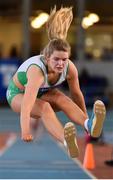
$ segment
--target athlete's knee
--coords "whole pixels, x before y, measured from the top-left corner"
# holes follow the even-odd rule
[[[43,104],[42,109],[42,116],[45,112],[49,112],[51,110],[51,106],[50,103],[49,103],[45,101]]]
[[[67,102],[69,98],[64,94],[62,92],[58,92],[56,96],[54,96],[54,100],[53,100],[56,105],[58,105],[64,102],[65,104],[66,100]]]
[[[58,94],[60,95],[56,98],[56,102],[59,104],[63,104],[65,105],[69,102],[72,101],[69,97],[63,94]]]

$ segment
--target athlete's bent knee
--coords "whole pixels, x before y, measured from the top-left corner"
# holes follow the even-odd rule
[[[42,109],[42,116],[43,114],[43,113],[48,112],[51,108],[51,107],[50,103],[46,102],[44,102]]]
[[[56,101],[57,103],[61,105],[61,104],[65,105],[69,102],[73,102],[72,101],[68,96],[64,95],[60,94],[62,95],[59,95]]]

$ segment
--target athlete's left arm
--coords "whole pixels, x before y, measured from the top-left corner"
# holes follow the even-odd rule
[[[71,95],[72,98],[75,103],[80,107],[83,112],[87,115],[87,112],[85,102],[84,97],[82,93],[80,88],[78,76],[78,72],[77,69],[73,63],[69,60],[69,68],[68,72],[67,79],[68,84]]]

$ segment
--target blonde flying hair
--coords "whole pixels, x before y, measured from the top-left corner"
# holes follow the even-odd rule
[[[70,46],[66,40],[67,36],[67,33],[73,18],[72,7],[62,7],[58,10],[56,10],[56,5],[53,10],[51,12],[48,20],[46,26],[49,40],[50,40],[49,42],[43,51],[44,55],[48,56],[48,57],[52,54],[54,50],[65,51],[69,52],[70,55]]]
[[[66,40],[67,36],[67,33],[73,18],[72,7],[67,8],[69,7],[63,8],[62,6],[61,9],[57,11],[56,10],[56,5],[52,11],[51,10],[50,16],[48,20],[47,25],[48,36],[50,40],[57,38],[57,39],[61,39]]]

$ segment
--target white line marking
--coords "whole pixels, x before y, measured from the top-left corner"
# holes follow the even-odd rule
[[[93,179],[97,179],[91,172],[86,169],[83,168],[85,167],[83,167],[81,162],[79,162],[81,161],[76,158],[72,158],[71,157],[72,161],[76,162],[77,165],[87,174],[89,174],[87,175]],[[69,154],[66,152],[66,150],[62,144],[58,142],[57,141],[57,145],[66,153],[68,154],[67,155]]]
[[[71,160],[75,161],[78,166],[87,174],[92,178],[95,179],[97,179],[91,172],[83,167],[81,161],[80,163],[80,159],[79,161],[76,157],[76,159],[73,159]]]
[[[14,144],[16,140],[17,136],[14,134],[12,132],[9,136],[7,141],[4,147],[0,149],[0,156],[1,156]]]

